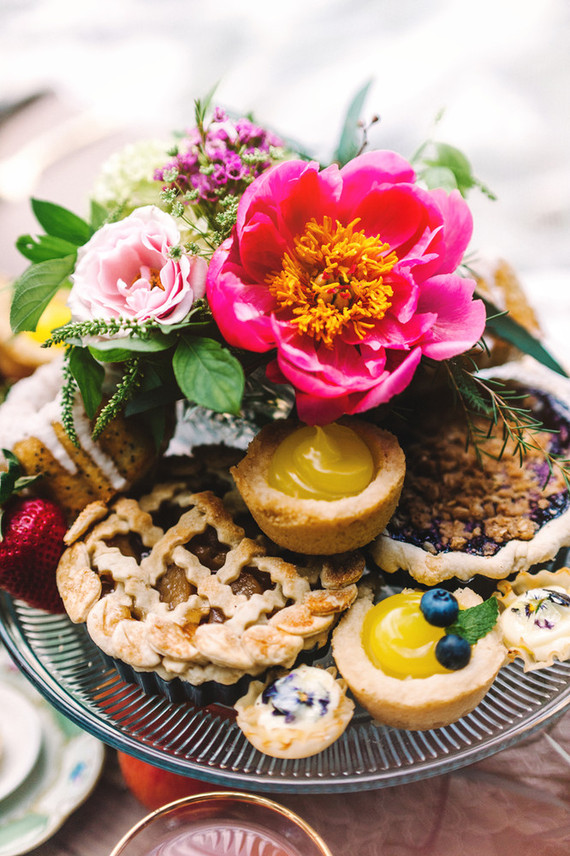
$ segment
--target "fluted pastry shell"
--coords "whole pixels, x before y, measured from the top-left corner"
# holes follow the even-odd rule
[[[521,658],[526,672],[550,666],[557,661],[564,661],[570,659],[570,568],[565,567],[553,572],[543,569],[535,573],[522,572],[511,581],[501,581],[498,585],[500,594],[498,598],[501,611],[499,618],[499,626],[510,660]],[[557,599],[562,601],[553,614],[548,611],[533,609],[533,598],[525,612],[526,594],[534,592],[536,597],[540,593],[550,592],[563,596]],[[524,614],[519,618],[514,611]]]
[[[311,676],[316,675],[323,681],[325,692],[329,691],[330,702],[325,712],[315,721],[308,721],[300,717],[287,722],[287,717],[274,714],[267,705],[262,703],[262,694],[269,681],[263,682],[255,681],[250,684],[247,694],[236,702],[237,723],[251,744],[260,751],[273,757],[288,759],[304,758],[321,752],[337,740],[345,730],[353,715],[354,703],[346,696],[347,684],[343,679],[336,679],[336,669],[332,667],[326,670],[302,665],[287,677],[303,674],[308,685],[315,684],[315,680],[311,680]]]
[[[354,430],[366,444],[372,455],[376,475],[370,484],[359,494],[332,501],[294,498],[270,486],[268,482],[268,472],[274,452],[285,437],[298,428],[298,424],[290,419],[267,424],[251,442],[246,455],[231,472],[243,499],[262,531],[277,544],[295,552],[316,555],[329,555],[352,550],[367,544],[383,530],[397,506],[405,474],[405,458],[396,438],[391,433],[363,421],[350,419],[338,421]]]
[[[473,710],[487,693],[501,667],[506,661],[506,650],[496,627],[473,646],[471,659],[466,667],[449,673],[432,675],[428,677],[399,679],[389,676],[374,666],[364,651],[361,640],[364,617],[373,604],[373,592],[367,587],[362,587],[358,598],[333,632],[332,645],[334,659],[340,673],[359,702],[377,721],[387,725],[408,730],[425,730],[448,725]],[[454,594],[462,608],[473,606],[482,601],[471,589],[458,589]]]

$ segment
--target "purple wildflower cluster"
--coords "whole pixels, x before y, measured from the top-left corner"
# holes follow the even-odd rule
[[[284,147],[283,140],[244,117],[232,122],[221,108],[215,108],[211,122],[203,129],[193,128],[180,145],[178,154],[166,165],[155,171],[154,179],[163,182],[165,189],[175,189],[178,195],[189,191],[195,194],[195,202],[217,203],[221,196],[241,194],[247,186],[276,160],[271,150]]]

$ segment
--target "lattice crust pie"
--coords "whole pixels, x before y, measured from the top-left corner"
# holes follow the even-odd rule
[[[142,671],[152,671],[165,681],[177,677],[196,686],[208,681],[231,685],[244,675],[258,675],[270,666],[291,666],[301,651],[324,643],[337,616],[350,606],[356,595],[356,583],[365,566],[360,555],[300,568],[278,556],[268,555],[261,543],[244,536],[244,530],[233,521],[222,501],[211,492],[192,493],[181,483],[171,482],[159,485],[139,500],[121,498],[109,507],[99,501],[85,508],[65,537],[69,546],[62,558],[57,573],[58,585],[67,611],[73,622],[86,622],[89,634],[104,653]]]
[[[486,453],[481,467],[472,446],[467,449],[464,417],[462,413],[428,411],[423,425],[410,424],[408,437],[399,437],[406,455],[406,476],[398,508],[383,534],[372,544],[372,555],[382,570],[391,572],[406,570],[419,582],[429,585],[454,577],[466,580],[477,574],[497,580],[554,557],[560,548],[570,544],[570,496],[560,469],[556,466],[548,479],[548,466],[540,449],[529,451],[521,464],[518,456],[507,451],[496,461],[504,444],[500,435],[486,442]],[[497,377],[525,394],[524,400],[516,405],[529,407],[550,431],[534,435],[535,440],[563,458],[570,457],[570,381],[526,358],[488,371],[489,376]],[[484,431],[489,423],[480,422]]]

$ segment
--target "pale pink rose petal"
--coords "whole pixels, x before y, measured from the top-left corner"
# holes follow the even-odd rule
[[[79,251],[68,302],[73,320],[84,321],[99,318],[104,319],[129,317],[141,322],[152,319],[166,323],[178,323],[186,317],[195,300],[204,295],[207,264],[202,258],[184,256],[178,261],[170,257],[169,250],[180,243],[181,237],[175,220],[156,206],[145,206],[137,209],[125,219],[102,226]]]

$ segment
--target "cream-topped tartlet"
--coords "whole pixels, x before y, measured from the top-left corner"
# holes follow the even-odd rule
[[[410,603],[403,608],[401,618],[389,616],[378,628],[366,627],[367,618],[373,609],[373,591],[363,585],[358,598],[333,633],[332,648],[336,665],[357,700],[376,720],[390,726],[411,730],[425,730],[450,724],[475,708],[487,692],[506,659],[506,652],[497,629],[492,629],[472,646],[469,661],[461,668],[448,669],[435,662],[433,651],[437,643],[446,633],[442,628],[433,627],[431,633],[419,614],[419,593],[414,593]],[[461,610],[483,603],[481,598],[470,589],[461,589],[453,593]],[[411,662],[409,674],[403,664],[408,658]],[[395,616],[402,605],[398,602]],[[390,637],[384,640],[381,634],[386,634]],[[414,606],[416,595],[418,603]]]
[[[252,440],[244,459],[231,471],[238,489],[261,530],[277,544],[295,552],[328,555],[352,550],[367,544],[383,530],[397,506],[405,474],[405,458],[397,440],[391,433],[360,420],[344,419],[327,427],[309,427],[287,420],[270,423]]]
[[[257,681],[252,683],[246,696],[238,700],[235,706],[238,713],[237,722],[247,738],[259,751],[274,757],[290,759],[308,757],[322,751],[339,738],[346,728],[354,712],[354,704],[346,695],[346,681],[335,678],[335,670],[302,665],[266,685]]]
[[[570,658],[570,568],[562,568],[555,572],[543,570],[536,574],[520,573],[512,583],[499,583],[501,594],[499,601],[503,609],[499,619],[499,627],[511,659],[518,657],[523,660],[525,672],[550,666],[557,660],[561,662]]]

